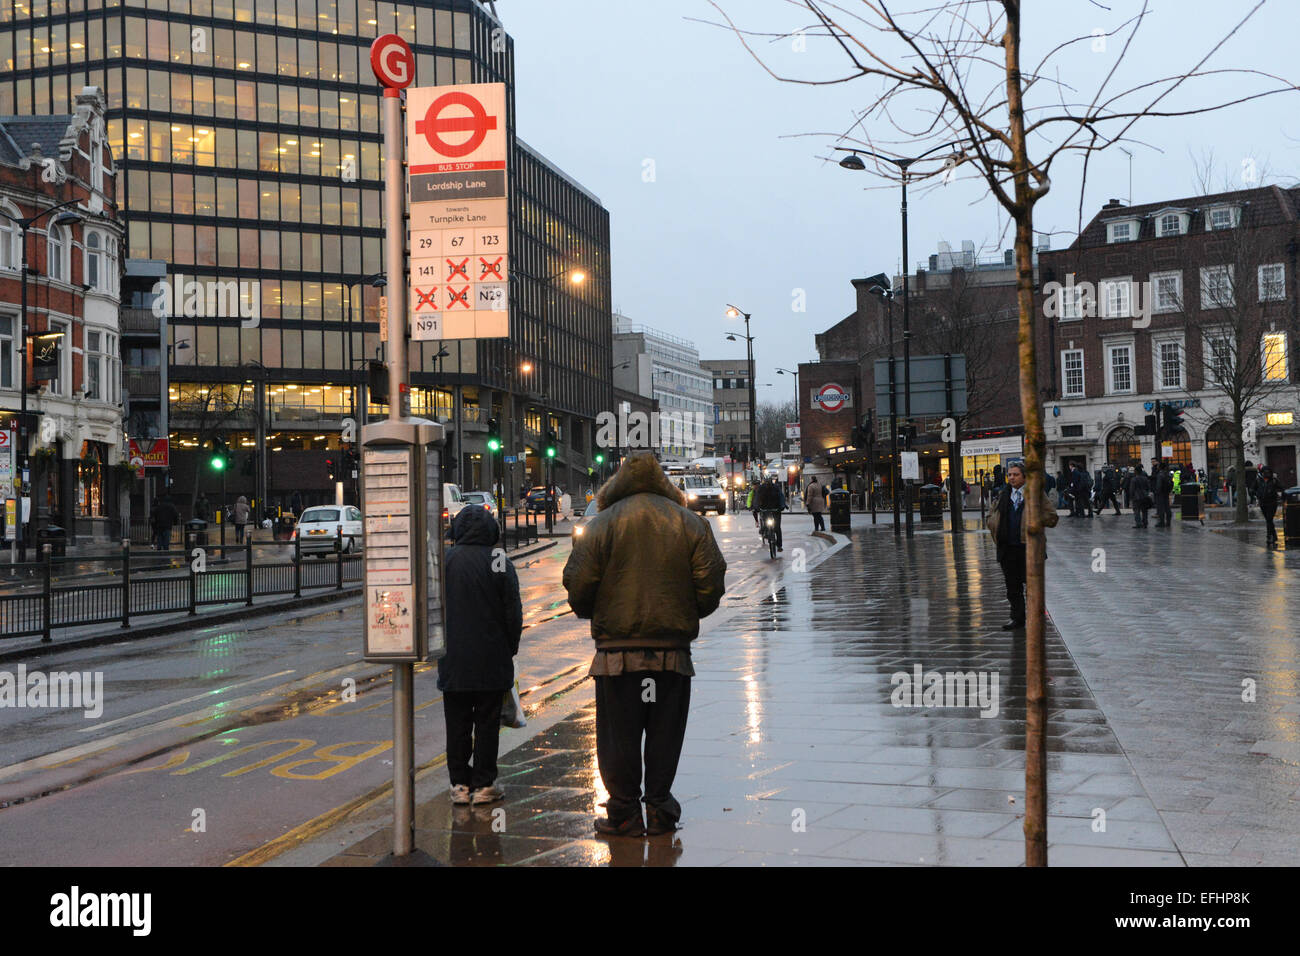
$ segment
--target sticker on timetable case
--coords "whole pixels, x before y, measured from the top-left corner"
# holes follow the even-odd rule
[[[476,294],[474,306],[476,311],[504,311],[507,306],[507,283],[478,283],[475,288]]]

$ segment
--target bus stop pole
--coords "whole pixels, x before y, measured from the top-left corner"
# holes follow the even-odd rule
[[[384,180],[386,288],[388,307],[388,333],[387,348],[389,392],[389,422],[397,423],[405,418],[407,395],[406,290],[404,197],[405,193],[404,136],[401,90],[386,86],[383,94],[385,174]],[[393,792],[394,796],[393,855],[397,857],[409,856],[414,846],[414,814],[413,663],[401,662],[393,664]]]

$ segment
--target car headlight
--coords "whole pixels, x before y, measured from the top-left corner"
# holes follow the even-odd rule
[[[688,496],[690,500],[695,500],[699,495],[695,492],[690,492]]]
[[[579,525],[574,528],[573,533],[574,536],[581,536],[585,533],[585,528],[581,525]]]

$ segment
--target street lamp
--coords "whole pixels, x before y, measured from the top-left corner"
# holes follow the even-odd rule
[[[19,562],[26,562],[26,538],[22,511],[23,499],[30,498],[28,448],[27,367],[27,290],[26,231],[40,219],[60,209],[78,204],[82,200],[75,198],[38,211],[35,215],[23,219],[15,218],[0,210],[0,215],[17,225],[19,230],[20,249],[21,308],[19,329],[21,381],[18,468],[19,489],[16,498],[16,538]],[[75,214],[66,214],[51,221],[56,225],[80,221],[82,217]]]
[[[551,394],[551,359],[549,351],[549,313],[551,293],[555,280],[567,276],[570,285],[579,286],[586,280],[586,274],[582,269],[572,266],[566,266],[543,279],[513,269],[511,275],[518,275],[540,282],[545,286],[542,309],[541,360],[543,364],[543,376],[541,384],[542,402],[542,415],[541,428],[543,440],[549,432],[549,405]],[[554,519],[551,494],[553,487],[554,468],[553,457],[548,455],[543,462],[543,468],[548,470],[543,479],[547,489],[547,531],[552,532]],[[520,368],[525,373],[531,371],[531,364],[528,369]]]
[[[910,426],[910,342],[911,336],[908,285],[908,243],[907,188],[908,173],[911,165],[942,150],[953,150],[956,144],[950,142],[942,144],[915,157],[888,157],[866,149],[835,147],[848,153],[838,164],[844,168],[853,171],[865,171],[866,165],[859,154],[869,155],[880,161],[893,164],[900,172],[901,194],[902,289],[903,309],[904,382],[904,418]],[[913,536],[913,520],[911,504],[911,489],[909,484],[906,494],[906,520],[908,537]],[[954,152],[949,159],[957,157]]]
[[[745,312],[734,305],[728,304],[726,315],[730,318],[738,318],[743,316],[745,324],[745,338],[747,346],[747,368],[746,375],[749,382],[749,449],[746,457],[747,463],[753,460],[756,450],[756,403],[754,387],[754,380],[753,338],[750,332],[750,324],[751,314]],[[736,341],[735,334],[727,335],[728,341]]]

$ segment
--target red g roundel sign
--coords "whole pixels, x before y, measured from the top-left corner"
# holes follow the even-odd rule
[[[849,395],[842,387],[834,383],[827,383],[818,390],[814,398],[814,403],[823,410],[829,412],[837,412],[848,403]]]
[[[381,84],[392,89],[404,89],[413,81],[415,70],[414,57],[408,44],[397,34],[387,34],[374,39],[370,51],[370,60],[374,74]]]

